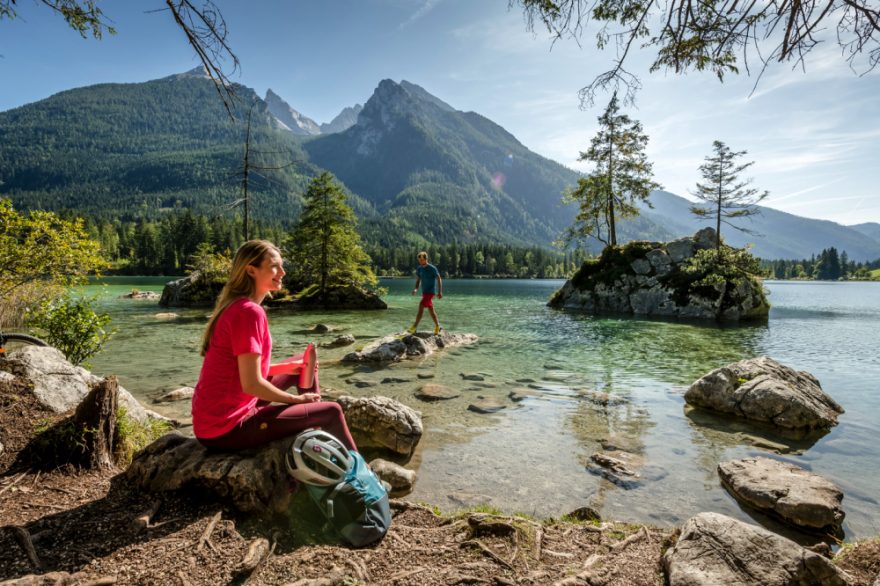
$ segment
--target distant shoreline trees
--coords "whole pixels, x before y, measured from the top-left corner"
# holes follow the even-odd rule
[[[761,266],[767,278],[783,280],[858,280],[862,281],[873,280],[880,280],[880,259],[867,262],[850,261],[845,251],[840,252],[834,247],[829,247],[808,259],[792,260],[778,259],[761,261]]]

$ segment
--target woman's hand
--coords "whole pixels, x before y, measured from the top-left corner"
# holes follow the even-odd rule
[[[293,399],[293,404],[304,404],[308,403],[317,402],[321,400],[320,394],[316,393],[305,393],[298,395],[290,395]]]

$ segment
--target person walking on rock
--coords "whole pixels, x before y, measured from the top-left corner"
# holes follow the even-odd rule
[[[434,322],[434,334],[439,335],[442,330],[432,301],[435,296],[439,299],[443,298],[442,281],[438,269],[428,262],[427,252],[423,251],[418,253],[417,258],[419,265],[416,269],[416,283],[411,295],[417,295],[421,287],[422,296],[415,321],[407,331],[414,334],[426,308],[427,308]]]
[[[303,354],[270,366],[272,343],[266,314],[261,303],[270,292],[280,290],[285,273],[280,251],[266,240],[251,240],[242,245],[235,254],[229,278],[220,294],[203,336],[201,351],[204,359],[192,402],[193,430],[196,437],[205,447],[222,450],[236,450],[252,448],[283,437],[295,435],[309,428],[320,428],[334,435],[350,449],[357,449],[338,403],[322,401],[317,379],[317,356],[313,345],[309,345]],[[284,389],[296,385],[298,394],[287,393]]]

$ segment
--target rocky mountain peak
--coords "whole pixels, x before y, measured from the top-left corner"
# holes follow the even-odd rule
[[[359,115],[364,108],[360,103],[353,106],[344,108],[330,123],[321,124],[321,134],[329,134],[341,132],[346,130],[357,123]]]
[[[271,114],[280,122],[292,132],[299,135],[316,135],[321,134],[321,129],[315,121],[305,116],[293,108],[282,98],[270,89],[268,89],[265,97],[265,101]]]

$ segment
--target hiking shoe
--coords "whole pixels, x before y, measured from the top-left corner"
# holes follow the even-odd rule
[[[440,335],[442,329],[438,324],[434,329],[434,335]]]
[[[406,331],[411,334],[415,334],[416,332],[416,325],[414,324],[410,326]]]

